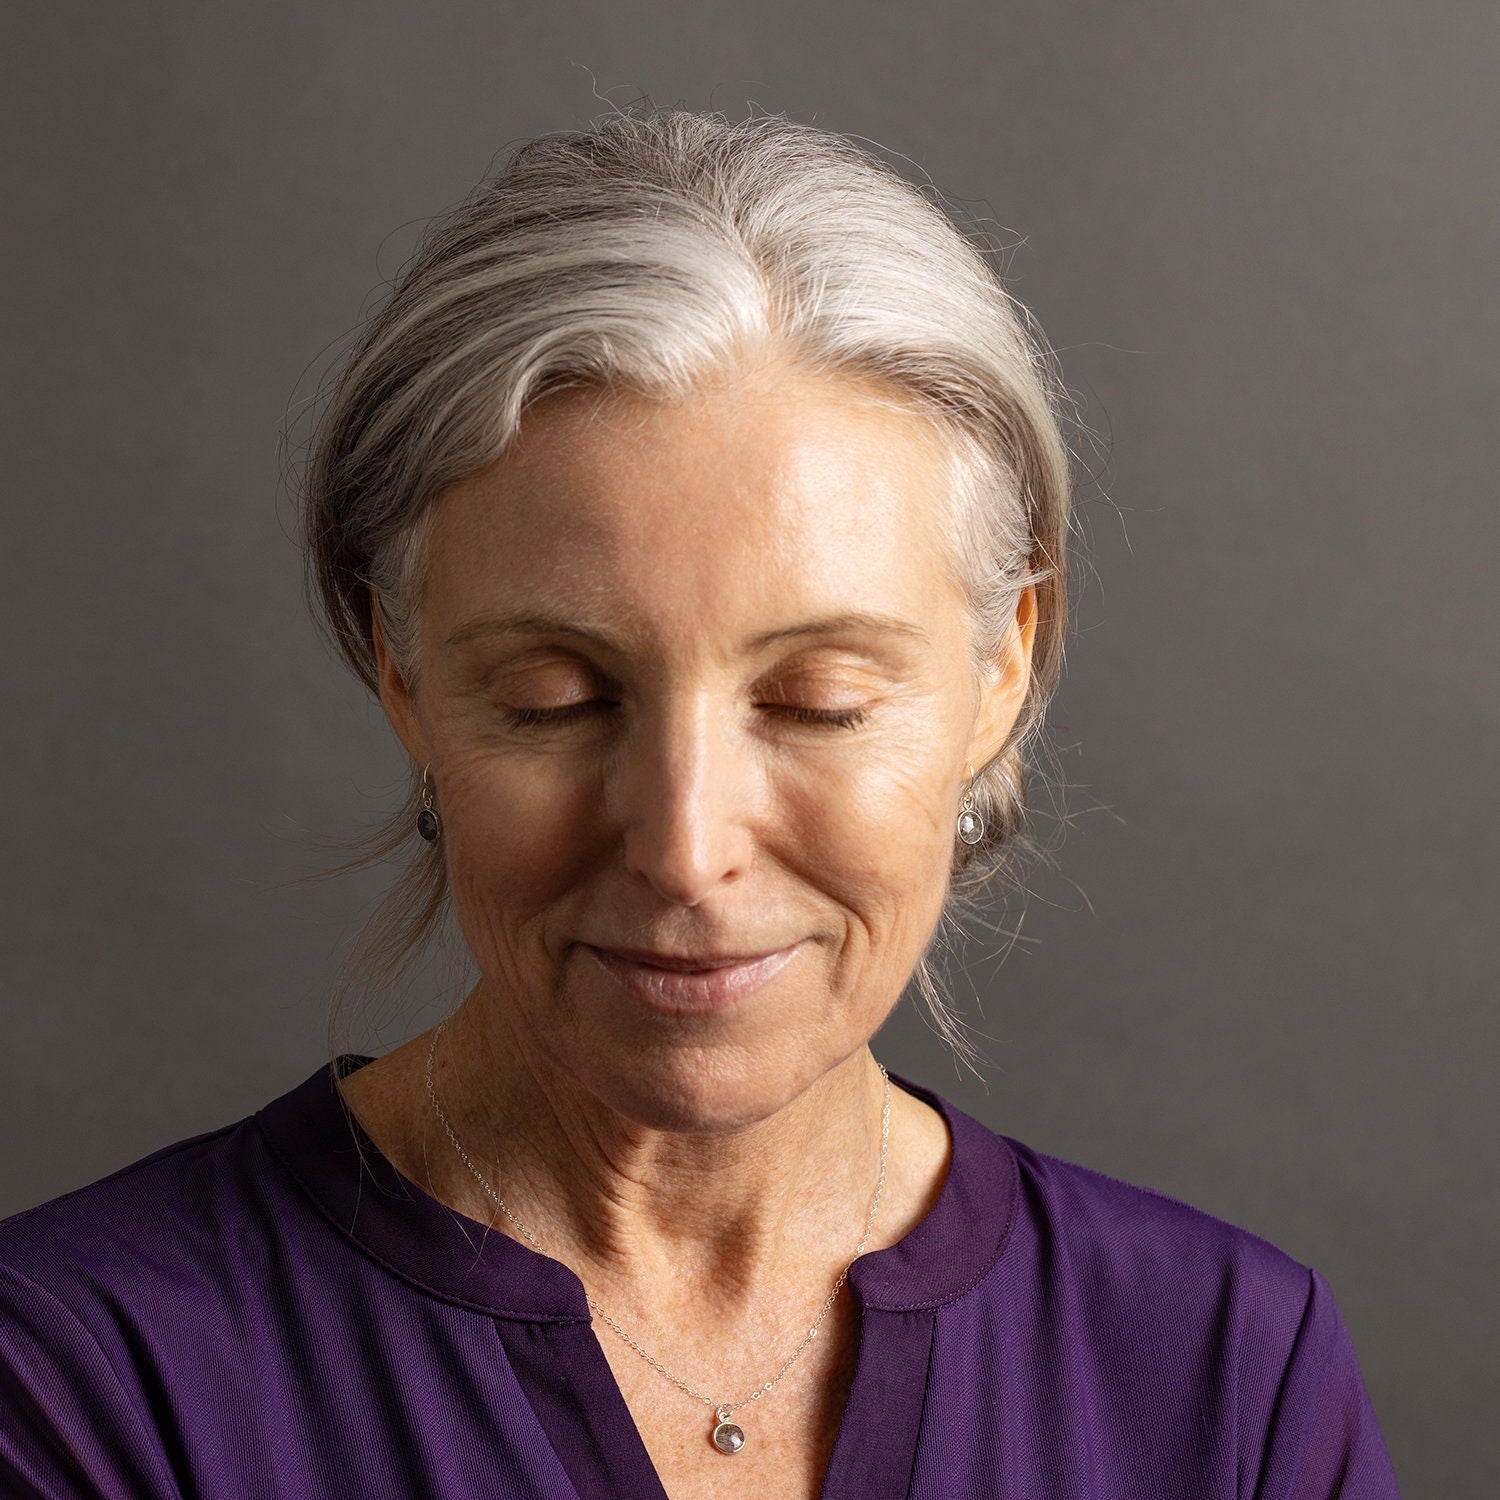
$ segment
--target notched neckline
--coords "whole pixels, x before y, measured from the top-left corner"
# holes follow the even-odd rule
[[[287,1171],[333,1225],[372,1258],[424,1291],[502,1317],[539,1322],[592,1321],[583,1284],[569,1266],[450,1208],[400,1171],[375,1143],[336,1087],[334,1068],[341,1079],[376,1059],[363,1054],[343,1053],[255,1113],[257,1124]],[[945,1180],[932,1207],[898,1242],[861,1256],[849,1266],[848,1284],[862,1307],[899,1313],[935,1308],[965,1294],[981,1280],[1002,1254],[1014,1221],[1019,1195],[1019,1166],[1006,1140],[932,1090],[888,1069],[892,1083],[935,1108],[948,1127],[951,1147]]]

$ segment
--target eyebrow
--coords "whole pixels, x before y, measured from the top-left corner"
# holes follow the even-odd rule
[[[567,635],[587,640],[622,654],[627,650],[621,638],[606,630],[584,627],[561,615],[543,612],[481,617],[459,626],[445,639],[448,646],[458,646],[486,636],[513,634]],[[922,627],[898,617],[872,611],[853,611],[796,623],[758,635],[746,643],[746,651],[756,651],[786,639],[863,633],[880,634],[925,641],[929,639]]]

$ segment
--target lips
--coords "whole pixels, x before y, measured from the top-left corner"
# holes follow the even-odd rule
[[[758,960],[777,950],[764,950],[754,953],[732,954],[671,955],[655,951],[610,947],[598,951],[640,964],[678,972],[692,972],[729,967]]]
[[[582,945],[586,953],[620,988],[649,1009],[675,1016],[712,1014],[732,1008],[766,984],[792,960],[801,947],[800,942],[770,953],[750,956],[716,955],[669,955],[641,950],[611,950]]]

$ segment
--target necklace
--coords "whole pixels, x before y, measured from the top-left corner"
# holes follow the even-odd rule
[[[734,1413],[770,1392],[818,1335],[819,1329],[846,1279],[849,1267],[842,1270],[806,1335],[772,1378],[738,1401],[719,1402],[703,1394],[671,1372],[622,1327],[585,1291],[588,1307],[655,1370],[689,1396],[713,1409],[716,1420],[710,1436],[716,1451],[730,1456],[743,1450],[747,1437],[741,1425],[729,1420]],[[452,1144],[481,1187],[538,1253],[546,1253],[531,1231],[520,1222],[469,1157],[449,1123],[433,1087],[432,1066],[437,1040],[446,1023],[446,1018],[435,1027],[427,1054],[426,1085],[429,1098]],[[877,1062],[883,1081],[883,1096],[879,1172],[866,1224],[851,1261],[859,1259],[872,1230],[884,1186],[888,1154],[891,1083],[885,1067]]]

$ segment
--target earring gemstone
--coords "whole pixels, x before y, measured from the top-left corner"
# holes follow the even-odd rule
[[[416,821],[417,830],[422,838],[430,842],[435,841],[439,834],[439,823],[436,815],[432,810],[424,808],[418,814]]]
[[[967,845],[978,844],[984,835],[984,822],[977,812],[965,809],[958,817],[957,829],[960,839]]]

